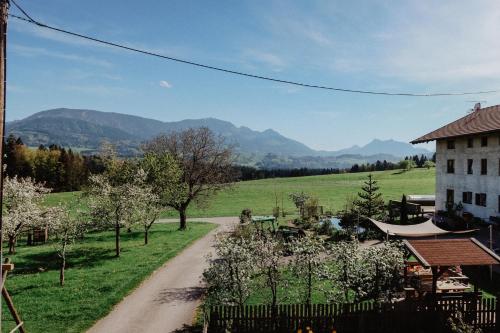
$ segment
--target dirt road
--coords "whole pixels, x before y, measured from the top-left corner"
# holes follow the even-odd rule
[[[200,281],[202,272],[207,266],[205,256],[213,250],[212,246],[215,234],[226,229],[237,223],[238,217],[223,217],[221,218],[204,218],[190,219],[190,221],[205,221],[219,224],[219,227],[194,243],[164,265],[155,272],[134,291],[120,302],[108,315],[97,322],[88,332],[94,333],[161,332],[172,332],[192,323],[195,310],[199,304],[203,289]],[[164,223],[173,222],[176,220],[159,220]]]

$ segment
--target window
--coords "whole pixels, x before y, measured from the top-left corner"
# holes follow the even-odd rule
[[[447,143],[447,149],[455,149],[455,140],[448,140]]]
[[[487,159],[481,159],[481,175],[487,175]]]
[[[486,207],[486,194],[484,193],[476,193],[475,196],[475,203],[477,206],[481,206]]]
[[[452,207],[454,203],[454,190],[452,189],[447,189],[446,192],[446,204],[447,208]]]
[[[473,148],[474,144],[474,139],[472,138],[468,138],[467,143],[467,147],[469,148]]]
[[[463,197],[462,202],[468,204],[472,204],[472,192],[463,192]]]
[[[467,174],[473,174],[473,159],[468,159],[467,162]]]
[[[453,174],[455,171],[454,164],[454,160],[447,160],[447,173],[449,173]]]
[[[484,147],[488,146],[488,137],[484,136],[486,137],[481,137],[481,146]]]

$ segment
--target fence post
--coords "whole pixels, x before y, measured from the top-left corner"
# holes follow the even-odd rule
[[[494,328],[494,332],[499,333],[500,333],[500,293],[496,295],[495,304],[495,319]]]

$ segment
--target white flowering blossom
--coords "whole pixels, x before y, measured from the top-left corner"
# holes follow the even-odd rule
[[[137,191],[135,183],[127,181],[113,183],[105,174],[93,175],[89,177],[89,186],[88,190],[89,200],[89,209],[92,222],[103,227],[113,227],[115,232],[115,252],[117,257],[120,256],[120,229],[125,226],[129,225],[134,211],[135,197]]]
[[[252,278],[256,271],[254,251],[254,238],[233,237],[226,235],[217,237],[215,245],[216,258],[210,261],[210,267],[204,272],[203,277],[208,289],[208,296],[207,303],[211,303],[243,306],[250,294]]]
[[[44,194],[51,191],[43,186],[43,184],[37,183],[30,178],[21,178],[15,177],[6,177],[4,182],[3,203],[4,201],[3,234],[8,241],[10,254],[15,253],[15,244],[20,233],[28,228],[39,227],[45,227],[46,215],[45,211],[41,204]]]
[[[293,254],[293,259],[291,263],[291,270],[294,274],[300,284],[297,288],[300,294],[300,298],[307,304],[311,304],[313,288],[323,279],[324,274],[325,260],[324,262],[325,247],[324,243],[321,239],[314,237],[303,237],[290,242],[290,249]]]
[[[132,214],[128,224],[131,225],[136,223],[141,225],[144,230],[144,244],[148,244],[148,239],[149,231],[155,221],[159,218],[162,208],[159,196],[154,191],[151,185],[147,184],[146,179],[146,173],[141,169],[139,169],[133,182],[134,186],[131,189],[131,193],[134,198]]]
[[[54,242],[52,243],[60,260],[60,275],[59,277],[60,285],[63,286],[65,281],[65,270],[67,253],[72,245],[78,237],[82,237],[86,227],[85,219],[81,219],[81,214],[74,215],[70,214],[70,210],[66,207],[60,205],[60,206],[50,208],[48,211],[48,224],[49,230],[53,238]]]
[[[330,267],[328,276],[333,285],[332,291],[329,296],[332,301],[337,301],[341,298],[345,303],[351,300],[350,294],[352,294],[355,301],[360,301],[364,299],[389,300],[400,285],[401,281],[401,273],[404,263],[404,254],[400,247],[397,243],[387,242],[376,246],[372,246],[364,248],[360,247],[358,241],[355,240],[347,242],[339,242],[334,244],[329,250],[331,257],[334,261]],[[340,292],[335,293],[336,289]]]
[[[269,288],[271,296],[271,301],[270,303],[273,307],[277,305],[278,289],[283,281],[282,263],[284,254],[284,247],[283,243],[271,234],[265,233],[255,239],[253,246],[256,265],[260,275],[264,277],[263,281],[264,287]]]

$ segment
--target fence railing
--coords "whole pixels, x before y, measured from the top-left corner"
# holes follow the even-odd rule
[[[279,305],[275,307],[264,305],[248,305],[243,307],[233,306],[218,306],[210,308],[208,333],[231,332],[238,333],[261,332],[308,332],[321,333],[325,332],[350,333],[365,332],[369,333],[388,332],[450,332],[446,321],[458,311],[462,313],[463,319],[469,324],[486,332],[500,332],[500,325],[496,325],[496,320],[500,315],[500,309],[497,298],[465,298],[460,299],[422,300],[408,300],[396,303],[378,304],[371,302],[367,302],[352,304],[315,304],[311,305],[299,304]]]

